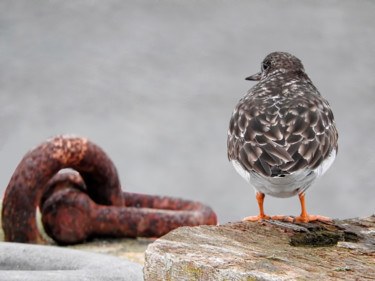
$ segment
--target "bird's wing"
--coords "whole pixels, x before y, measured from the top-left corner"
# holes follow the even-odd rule
[[[233,112],[228,133],[228,159],[236,160],[247,170],[256,172],[268,176],[275,176],[294,172],[305,167],[316,168],[322,161],[328,157],[332,150],[332,146],[337,149],[337,132],[334,124],[332,112],[327,103],[318,93],[309,95],[297,91],[286,96],[281,93],[268,94],[267,98],[259,97],[254,90],[251,95],[245,96],[239,103]]]

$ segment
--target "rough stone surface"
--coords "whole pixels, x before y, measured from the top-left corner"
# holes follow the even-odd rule
[[[81,280],[99,281],[106,280],[139,281],[143,280],[143,274],[141,265],[117,257],[58,247],[13,243],[0,242],[0,281],[25,280],[34,281],[52,280],[57,281],[62,280],[66,281]]]
[[[320,222],[305,224],[296,224],[277,221],[247,222],[230,223],[220,226],[183,227],[173,231],[149,245],[145,253],[146,257],[144,272],[146,281],[197,280],[214,281],[237,280],[375,280],[375,216],[367,218],[338,221],[329,224]]]

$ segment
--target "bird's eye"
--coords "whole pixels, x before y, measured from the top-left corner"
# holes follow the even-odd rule
[[[270,64],[270,61],[264,61],[263,63],[262,61],[261,69],[262,67],[262,71],[266,71],[270,66],[271,62]]]

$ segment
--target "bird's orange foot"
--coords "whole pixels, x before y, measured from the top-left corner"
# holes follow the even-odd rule
[[[246,217],[242,220],[245,221],[259,221],[263,220],[270,219],[270,216],[264,215],[265,214],[261,215],[260,214],[256,216],[252,216]]]
[[[330,218],[322,216],[314,215],[300,215],[302,216],[295,217],[293,221],[294,222],[298,222],[307,223],[313,221],[317,221],[317,220],[321,221],[325,221],[328,222],[333,221]]]
[[[290,222],[292,222],[295,220],[292,217],[280,215],[274,215],[276,216],[271,216],[271,219],[274,220],[278,220]]]
[[[256,216],[245,217],[243,220],[244,221],[256,221],[272,219],[273,220],[278,220],[288,222],[292,222],[295,220],[291,217],[282,215],[269,216],[265,215],[258,215]]]

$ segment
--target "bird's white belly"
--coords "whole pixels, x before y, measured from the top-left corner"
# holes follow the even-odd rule
[[[268,177],[258,174],[254,172],[245,170],[235,159],[231,161],[236,171],[257,191],[271,196],[283,198],[290,197],[294,196],[304,191],[312,184],[314,180],[320,176],[325,173],[325,172],[333,162],[336,155],[336,151],[332,151],[331,154],[317,169],[313,170],[309,168],[306,168],[284,176],[285,177]]]
[[[250,172],[250,179],[249,183],[259,192],[276,197],[284,198],[287,197],[291,197],[305,191],[312,183],[316,179],[317,175],[315,172],[309,169],[303,169],[303,170],[287,175],[283,177],[266,177],[262,175],[257,174],[253,172]]]

